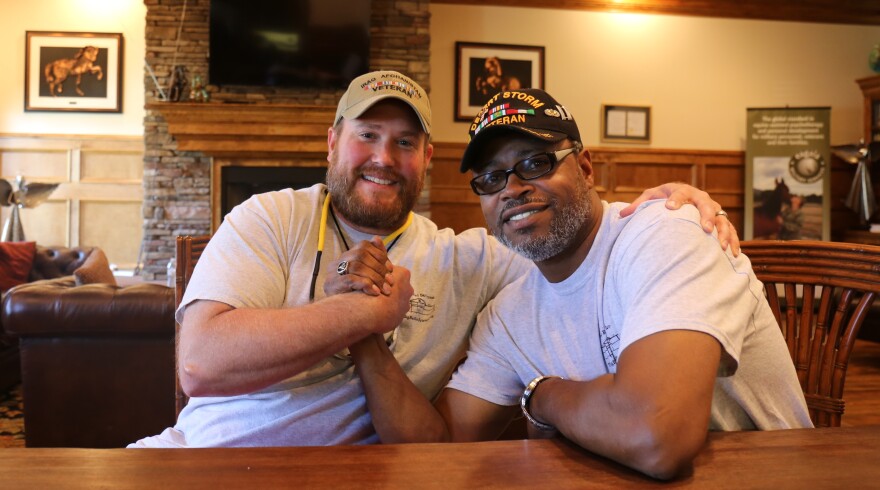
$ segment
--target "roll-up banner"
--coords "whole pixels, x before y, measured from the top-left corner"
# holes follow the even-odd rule
[[[747,108],[746,169],[744,223],[744,239],[805,239],[830,240],[830,107],[818,108]]]

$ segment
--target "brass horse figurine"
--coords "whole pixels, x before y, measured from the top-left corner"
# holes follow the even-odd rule
[[[100,66],[94,64],[98,56],[99,51],[97,47],[91,46],[87,46],[80,49],[73,58],[65,58],[59,59],[47,64],[44,69],[46,81],[49,85],[52,96],[57,96],[56,89],[58,94],[62,93],[63,88],[62,84],[67,80],[70,75],[76,75],[76,84],[75,91],[81,96],[86,95],[80,88],[82,75],[85,73],[96,74],[99,81],[103,78],[103,72]]]

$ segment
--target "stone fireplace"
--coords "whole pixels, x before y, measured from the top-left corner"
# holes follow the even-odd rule
[[[225,214],[234,206],[253,194],[287,187],[302,188],[324,180],[327,162],[327,130],[332,124],[336,107],[328,106],[278,105],[254,106],[236,104],[154,103],[147,107],[160,112],[166,121],[168,133],[175,138],[179,150],[196,152],[210,157],[209,188],[210,233],[216,230]]]
[[[142,275],[148,280],[165,276],[165,265],[174,254],[175,236],[209,234],[218,227],[224,211],[223,169],[234,168],[235,180],[248,173],[260,175],[277,170],[276,177],[300,181],[294,169],[299,168],[312,179],[326,167],[327,129],[332,122],[336,103],[343,92],[259,87],[210,87],[210,103],[166,102],[158,97],[157,83],[166,88],[174,65],[184,66],[190,76],[198,74],[205,80],[208,72],[208,28],[209,0],[144,0],[147,7],[146,28],[146,59],[157,80],[145,72],[146,99],[144,177],[144,238]],[[391,69],[407,73],[429,91],[429,0],[389,1],[372,0],[370,69]],[[246,186],[256,190],[267,189],[261,182],[252,182],[229,192],[247,193]],[[427,210],[427,197],[420,200],[421,211]]]

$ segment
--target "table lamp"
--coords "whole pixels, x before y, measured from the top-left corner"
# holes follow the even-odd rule
[[[856,173],[849,192],[844,201],[845,205],[857,213],[861,226],[866,227],[877,208],[877,204],[873,190],[870,173],[869,165],[880,159],[880,142],[867,144],[862,140],[857,144],[831,146],[832,153],[846,162],[857,166]]]

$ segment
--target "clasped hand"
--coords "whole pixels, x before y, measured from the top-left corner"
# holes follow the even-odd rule
[[[394,266],[388,258],[385,246],[380,237],[374,237],[369,241],[361,241],[338,257],[337,263],[344,261],[348,262],[347,273],[341,275],[334,268],[326,273],[323,289],[326,297],[344,293],[361,292],[376,298],[370,304],[375,306],[378,323],[370,328],[376,333],[383,333],[396,327],[403,319],[405,314],[409,311],[410,299],[414,292],[410,280],[410,270],[400,266]]]

